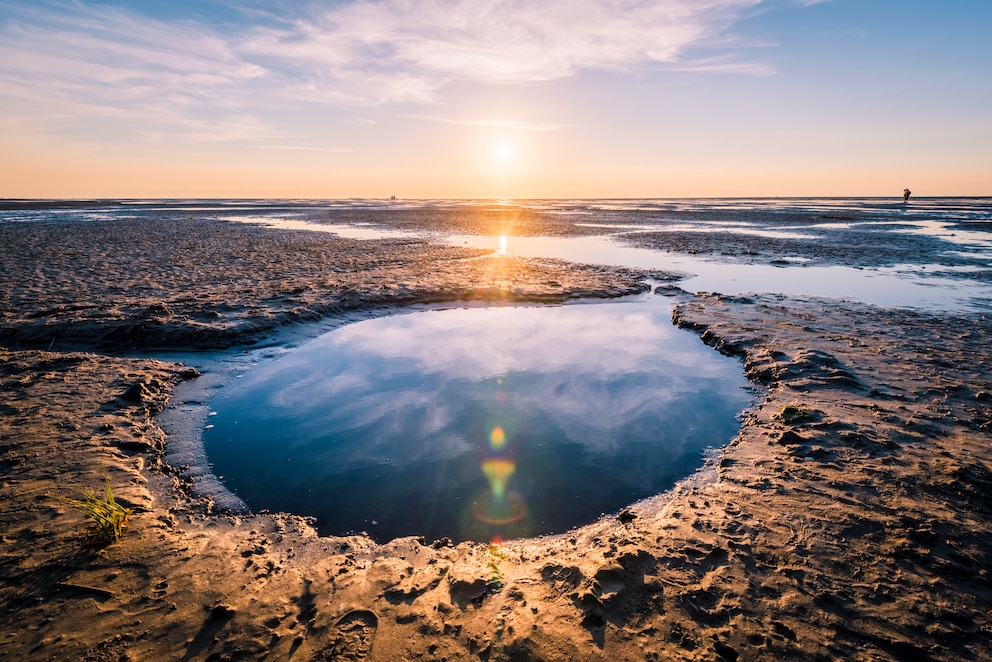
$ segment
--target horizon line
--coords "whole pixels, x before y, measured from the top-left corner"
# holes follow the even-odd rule
[[[726,196],[679,196],[565,197],[480,198],[466,197],[378,197],[356,196],[326,197],[231,197],[217,196],[195,197],[159,197],[155,196],[139,197],[114,196],[110,197],[0,197],[0,203],[84,202],[183,201],[274,201],[297,202],[348,201],[381,201],[390,202],[413,201],[427,202],[434,201],[507,203],[537,201],[602,200],[632,201],[641,200],[747,200],[752,199],[775,200],[841,200],[850,199],[873,200],[903,199],[900,194],[888,195],[748,195]],[[930,199],[971,199],[992,198],[992,194],[928,195],[915,195],[909,200]]]

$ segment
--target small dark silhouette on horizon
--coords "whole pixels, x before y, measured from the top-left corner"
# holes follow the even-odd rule
[[[908,202],[909,199],[911,195],[911,193],[910,189],[906,188],[903,193],[903,199],[904,203]]]

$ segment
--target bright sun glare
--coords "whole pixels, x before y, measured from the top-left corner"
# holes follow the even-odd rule
[[[499,161],[504,164],[506,163],[510,155],[510,149],[508,145],[504,142],[500,142],[496,147],[496,156]]]

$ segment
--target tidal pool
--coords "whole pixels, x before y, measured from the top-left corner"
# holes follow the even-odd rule
[[[218,392],[204,437],[207,455],[225,484],[251,507],[314,516],[321,534],[365,531],[380,542],[404,535],[484,541],[563,532],[668,489],[701,466],[705,449],[729,443],[739,428],[738,416],[753,398],[739,363],[705,346],[696,335],[672,326],[670,305],[659,296],[646,296],[634,301],[543,307],[470,308],[411,313],[358,322],[335,330],[257,366]]]

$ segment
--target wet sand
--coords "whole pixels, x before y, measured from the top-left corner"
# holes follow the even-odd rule
[[[190,479],[164,461],[167,439],[158,421],[177,383],[198,379],[195,367],[129,356],[166,349],[215,349],[258,341],[291,324],[418,303],[560,301],[643,291],[643,272],[520,259],[414,241],[353,242],[317,233],[289,232],[196,219],[0,226],[2,314],[0,402],[0,656],[10,659],[533,660],[934,660],[992,659],[992,448],[992,328],[986,315],[932,315],[799,297],[682,295],[673,320],[719,351],[742,358],[747,375],[764,390],[737,437],[709,467],[677,489],[562,536],[486,545],[433,543],[408,537],[381,546],[364,537],[320,538],[305,519],[285,514],[233,515],[192,491]],[[137,511],[122,539],[101,549],[88,546],[83,518],[66,501],[85,487],[99,489],[105,471],[119,500]]]

